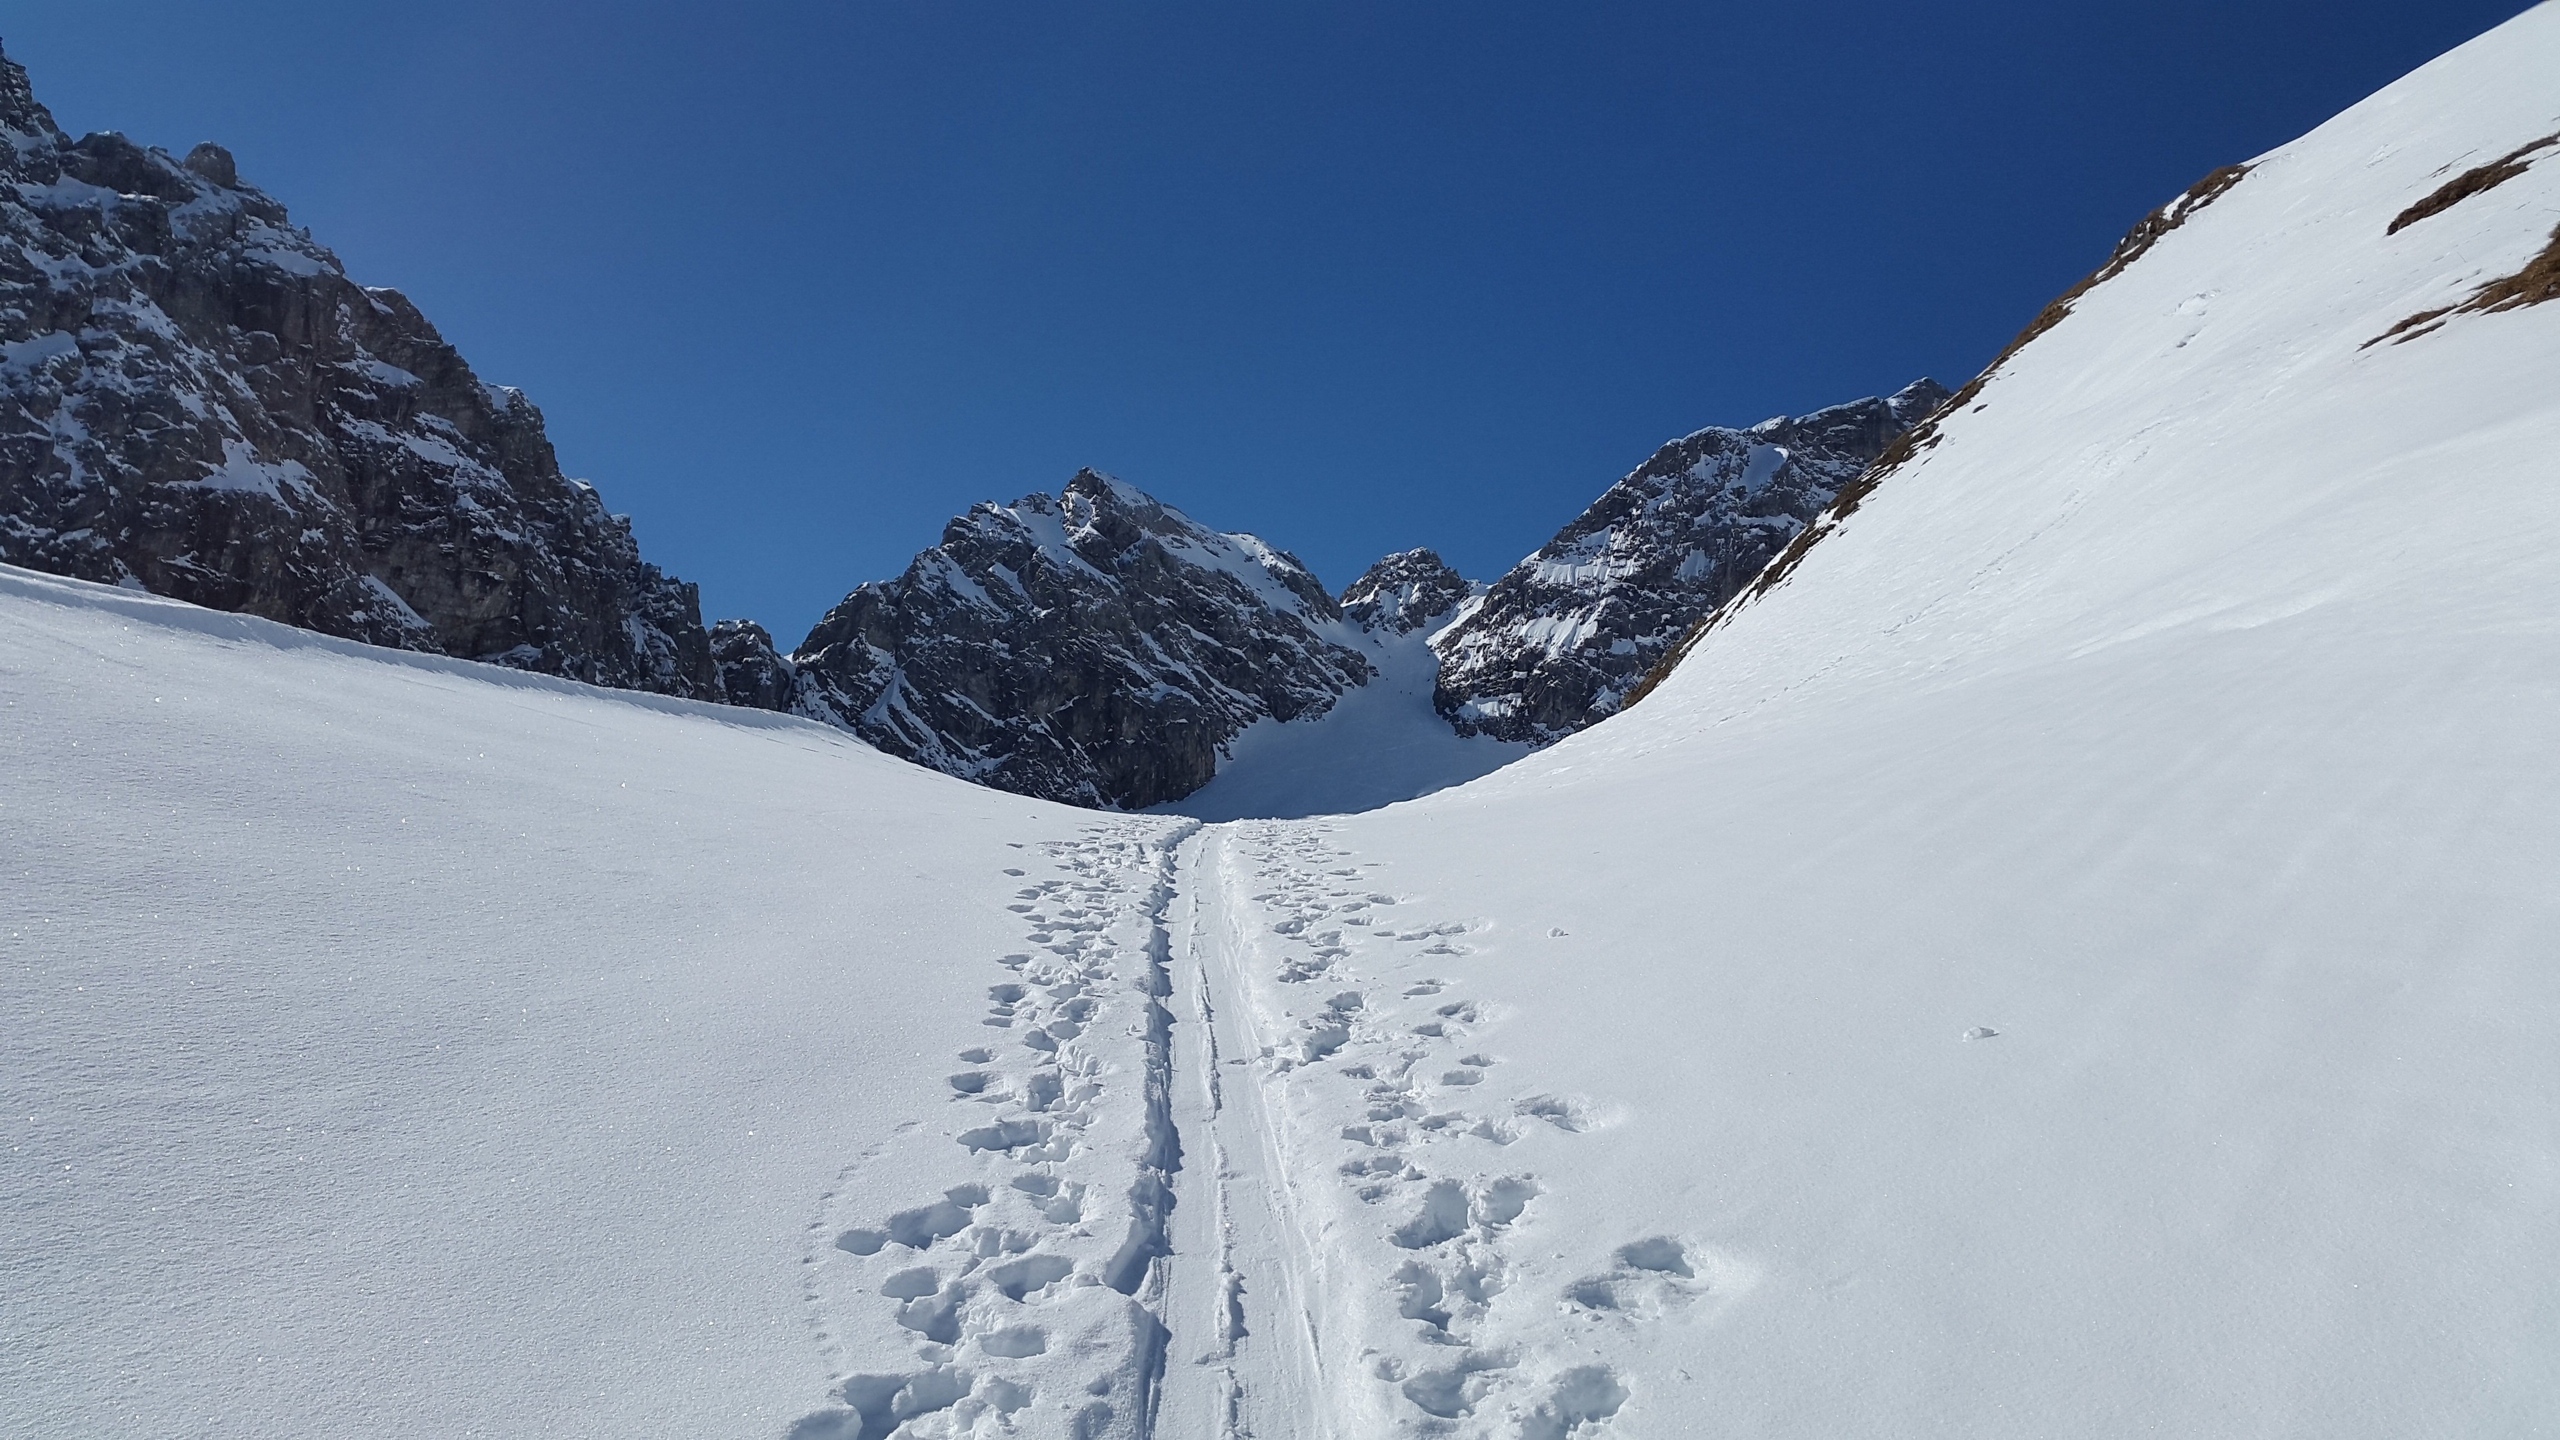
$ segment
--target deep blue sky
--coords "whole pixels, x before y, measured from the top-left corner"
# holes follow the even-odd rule
[[[1055,489],[1082,463],[1110,470],[1215,523],[1291,547],[1337,589],[1381,552],[1427,543],[1486,579],[1535,546],[1666,437],[1892,389],[1921,373],[1960,383],[2144,212],[2213,167],[2278,145],[2412,67],[2524,8],[2515,0],[2146,0],[2142,3],[1238,4],[424,4],[7,2],[0,33],[67,130],[115,129],[174,150],[216,138],[365,282],[405,289],[487,379],[524,386],[546,412],[565,466],[634,517],[646,554],[703,586],[706,614],[759,618],[787,645],[853,583],[894,573],[971,501]]]

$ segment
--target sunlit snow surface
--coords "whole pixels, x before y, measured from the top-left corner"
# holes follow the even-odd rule
[[[1531,752],[1531,747],[1482,736],[1460,736],[1432,709],[1437,662],[1428,645],[1427,628],[1401,634],[1367,633],[1366,650],[1379,672],[1367,684],[1345,692],[1321,717],[1285,723],[1266,718],[1238,735],[1209,785],[1157,810],[1216,822],[1244,817],[1295,818],[1370,810],[1476,779]]]
[[[1223,823],[1082,813],[969,788],[806,725],[378,652],[92,587],[0,571],[0,1097],[12,1132],[0,1179],[0,1426],[7,1434],[1388,1437],[2531,1435],[2560,1421],[2560,305],[2462,317],[2403,346],[2362,342],[2521,264],[2560,222],[2560,161],[2385,237],[2390,217],[2458,171],[2560,128],[2560,10],[2543,6],[2280,151],[2010,362],[1967,414],[1637,709],[1474,783],[1356,817]]]

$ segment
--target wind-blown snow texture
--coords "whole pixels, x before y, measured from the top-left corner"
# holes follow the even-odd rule
[[[1887,399],[1869,398],[1795,418],[1777,417],[1745,430],[1712,426],[1666,444],[1542,547],[1493,584],[1483,602],[1433,640],[1442,661],[1435,703],[1460,734],[1549,742],[1610,716],[1689,630],[1731,597],[1898,438],[1949,398],[1945,388],[1924,378]]]
[[[2560,210],[2560,165],[2542,163],[2389,234],[2393,218],[2456,175],[2559,128],[2560,8],[2544,5],[2277,151],[2073,304],[1637,707],[1474,783],[1358,816],[1223,823],[1071,811],[893,763],[821,726],[363,648],[81,583],[0,570],[0,1008],[0,1106],[17,1132],[0,1167],[0,1360],[12,1434],[1326,1437],[2525,1436],[2560,1429],[2560,718],[2559,305],[2454,311],[2404,344],[2368,340],[2531,269]]]
[[[181,161],[108,132],[70,141],[34,97],[22,68],[0,55],[0,561],[121,584],[374,643],[465,656],[617,686],[707,697],[715,680],[695,590],[641,561],[626,518],[609,515],[591,487],[562,477],[538,412],[520,392],[485,385],[397,291],[362,288],[267,195],[240,182],[226,151],[201,145]]]

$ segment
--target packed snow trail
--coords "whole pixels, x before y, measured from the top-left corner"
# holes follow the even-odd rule
[[[1229,968],[1236,918],[1224,891],[1231,826],[1207,826],[1184,845],[1174,934],[1176,1114],[1189,1160],[1177,1190],[1168,1318],[1173,1333],[1160,1433],[1167,1436],[1252,1436],[1275,1440],[1321,1436],[1317,1412],[1322,1377],[1315,1360],[1313,1320],[1305,1308],[1310,1255],[1288,1181],[1289,1172],[1252,1067],[1261,1047],[1237,1006],[1236,977]]]

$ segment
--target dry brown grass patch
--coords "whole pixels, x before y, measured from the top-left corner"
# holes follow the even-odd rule
[[[2560,298],[2560,228],[2556,228],[2543,249],[2515,273],[2483,284],[2468,298],[2458,304],[2420,312],[2405,318],[2358,348],[2369,348],[2386,340],[2398,344],[2414,340],[2441,328],[2453,316],[2466,313],[2494,313],[2533,306]]]
[[[2560,145],[2560,131],[2523,145],[2496,160],[2466,171],[2400,212],[2387,227],[2386,234],[2394,234],[2407,226],[2428,218],[2524,173],[2534,162],[2526,158],[2541,150]]]

